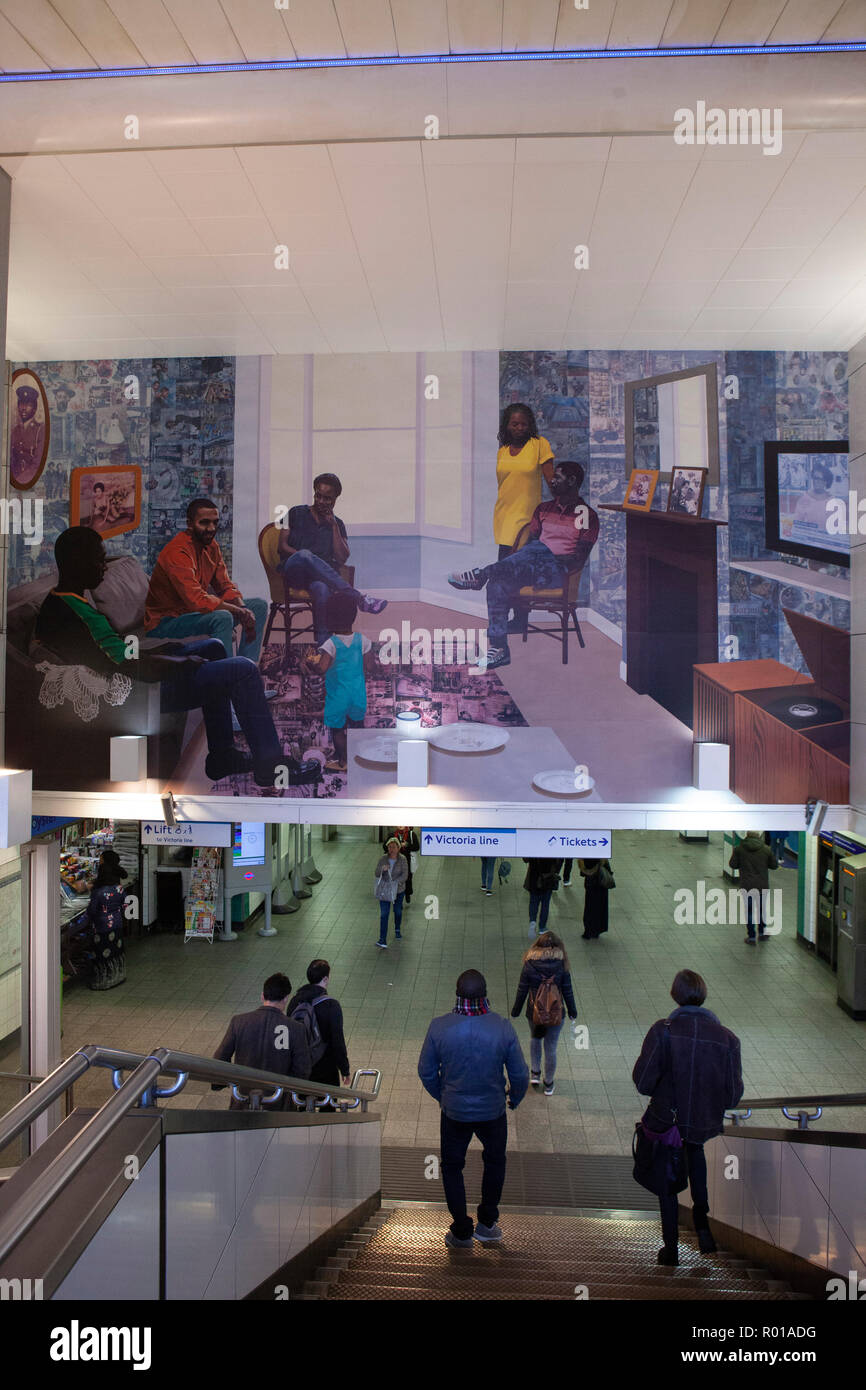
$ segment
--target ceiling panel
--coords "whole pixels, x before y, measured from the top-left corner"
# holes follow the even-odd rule
[[[766,42],[785,7],[787,0],[732,0],[719,27],[714,41],[715,45],[761,44]]]
[[[455,53],[470,53],[501,51],[504,0],[447,0],[447,11],[450,52]]]
[[[663,47],[691,46],[711,46],[730,0],[675,0],[666,21],[661,42]]]
[[[396,38],[389,0],[333,0],[345,48],[349,56],[378,56],[394,54],[396,49]]]
[[[133,44],[143,56],[145,64],[149,66],[184,65],[195,61],[193,54],[161,0],[151,0],[145,9],[140,0],[107,0],[109,7],[127,32]]]
[[[505,0],[503,17],[502,52],[524,51],[545,51],[553,49],[560,6],[559,0]]]
[[[448,29],[446,0],[390,0],[392,16],[399,54],[404,55],[448,53]]]
[[[0,70],[7,72],[30,72],[48,70],[48,65],[17,29],[9,21],[1,12],[0,15]]]
[[[285,15],[285,21],[298,58],[341,57],[346,56],[345,46],[334,6],[331,0],[291,0],[290,9]]]
[[[823,42],[846,42],[864,40],[864,25],[863,0],[845,0],[835,17],[831,20],[821,38]]]
[[[819,42],[827,27],[840,10],[841,0],[787,0],[784,10],[769,36],[769,43],[812,43]]]
[[[283,18],[287,11],[276,9],[273,4],[262,4],[260,0],[219,0],[247,61],[293,60],[296,54]]]
[[[216,179],[212,174],[203,172],[163,173],[162,179],[172,198],[183,213],[189,217],[199,216],[203,217],[224,215],[229,211],[252,209],[258,211],[257,202],[252,186],[240,167],[236,165],[235,172],[224,172]]]
[[[591,0],[586,9],[575,9],[574,0],[560,0],[555,43],[555,49],[567,49],[606,48],[616,6],[616,0]]]
[[[165,5],[187,45],[193,54],[195,62],[203,64],[244,61],[244,54],[225,12],[217,0],[164,0]]]
[[[0,12],[36,51],[50,69],[77,68],[93,68],[99,66],[93,56],[79,40],[47,0],[0,0]]]
[[[671,0],[642,0],[638,6],[630,0],[619,0],[615,10],[607,44],[611,48],[642,47],[654,47],[659,44],[671,9]]]
[[[146,65],[143,56],[105,0],[52,0],[52,6],[58,13],[69,29],[96,60],[100,67],[140,67]]]

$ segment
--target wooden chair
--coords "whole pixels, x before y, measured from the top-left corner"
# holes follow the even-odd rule
[[[279,562],[278,545],[280,530],[273,522],[267,524],[260,532],[258,538],[258,549],[268,582],[271,600],[268,618],[263,638],[263,651],[266,647],[272,632],[283,630],[285,638],[285,644],[282,669],[287,670],[290,646],[294,638],[313,633],[312,604],[310,593],[304,589],[290,588],[277,568]],[[354,586],[354,566],[341,566],[338,573],[350,584]],[[302,622],[304,613],[309,614],[309,624],[305,626],[295,626],[296,618]],[[282,616],[282,628],[275,627],[278,616]]]
[[[549,636],[561,642],[563,666],[568,663],[569,618],[571,618],[580,648],[584,648],[585,644],[577,614],[580,582],[584,567],[592,551],[586,554],[583,565],[569,573],[563,586],[551,588],[522,587],[511,603],[516,617],[526,617],[526,627],[523,633],[523,643],[527,641],[530,632]],[[557,615],[560,620],[560,629],[529,624],[529,613],[534,609]],[[521,549],[529,539],[529,523],[519,533],[512,552]]]

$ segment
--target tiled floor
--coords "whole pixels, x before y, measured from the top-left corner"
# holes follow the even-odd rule
[[[264,940],[248,929],[235,943],[184,943],[180,936],[154,936],[132,945],[126,985],[104,995],[76,985],[67,992],[63,1016],[63,1055],[90,1041],[143,1052],[160,1045],[209,1055],[218,1044],[230,1014],[255,1007],[264,977],[285,970],[297,987],[311,958],[324,956],[332,963],[332,989],[343,1005],[351,1065],[380,1067],[384,1143],[434,1145],[438,1137],[438,1106],[423,1092],[416,1074],[418,1052],[430,1018],[452,1008],[456,976],[470,965],[485,972],[493,1008],[509,1013],[527,943],[527,896],[522,888],[523,864],[517,860],[507,885],[483,896],[477,860],[422,859],[412,906],[404,916],[405,939],[384,952],[376,949],[377,908],[371,888],[378,847],[360,830],[316,848],[316,861],[324,876],[298,914],[274,919],[280,935]],[[738,926],[674,925],[674,892],[704,879],[708,887],[721,886],[722,836],[714,833],[710,845],[683,844],[674,832],[616,832],[613,859],[618,884],[611,896],[611,930],[595,943],[581,940],[582,885],[555,893],[550,926],[563,935],[570,956],[580,1019],[589,1028],[589,1049],[576,1051],[567,1028],[561,1037],[556,1092],[550,1100],[532,1093],[509,1121],[512,1146],[534,1152],[627,1153],[634,1123],[644,1107],[631,1082],[631,1069],[648,1026],[673,1008],[668,991],[677,968],[690,967],[705,976],[710,992],[707,1005],[742,1038],[746,1095],[772,1096],[866,1089],[866,1023],[852,1022],[836,1005],[835,976],[796,942],[796,871],[779,870],[771,885],[783,890],[784,930],[762,946],[748,947]],[[170,1105],[227,1106],[227,1096],[191,1082]],[[99,1072],[76,1086],[76,1102],[87,1103],[109,1094],[109,1074]],[[820,1128],[863,1129],[863,1112],[836,1110]],[[524,1018],[515,1021],[528,1054],[528,1029]],[[765,1123],[783,1123],[775,1111]]]

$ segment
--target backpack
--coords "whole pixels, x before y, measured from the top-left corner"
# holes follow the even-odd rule
[[[544,979],[535,991],[532,998],[531,1013],[531,1023],[533,1027],[555,1027],[560,1025],[563,1019],[563,1007],[562,996],[558,986],[552,976]]]
[[[316,1006],[332,997],[325,995],[310,1001],[303,1001],[297,1005],[289,1016],[295,1021],[300,1022],[304,1028],[311,1058],[311,1062],[314,1066],[323,1056],[328,1046],[321,1033],[316,1015]]]

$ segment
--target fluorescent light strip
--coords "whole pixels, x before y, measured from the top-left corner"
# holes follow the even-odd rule
[[[724,46],[708,48],[666,48],[573,50],[471,54],[438,54],[432,55],[302,59],[142,68],[85,69],[27,73],[1,73],[0,83],[209,74],[389,66],[541,61],[580,61],[623,58],[645,58],[794,55],[859,52],[866,51],[866,40],[846,43]]]

